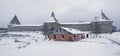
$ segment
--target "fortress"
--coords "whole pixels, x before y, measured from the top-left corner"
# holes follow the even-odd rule
[[[71,28],[77,29],[81,31],[89,31],[95,33],[111,33],[112,31],[112,25],[113,21],[111,21],[102,11],[101,13],[101,17],[103,17],[99,20],[97,20],[93,22],[84,22],[70,23],[60,23],[56,18],[54,12],[52,12],[51,17],[55,20],[52,22],[44,22],[43,25],[22,25],[18,19],[16,15],[15,15],[8,25],[8,31],[44,31],[44,34],[47,34],[52,30],[57,27],[61,26]]]

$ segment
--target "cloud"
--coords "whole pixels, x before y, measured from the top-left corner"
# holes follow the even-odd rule
[[[118,27],[119,25],[118,26],[119,22],[118,21],[120,17],[119,14],[120,16],[119,10],[120,12],[120,7],[118,6],[120,1],[118,0],[0,0],[0,24],[1,28],[3,25],[4,27],[7,26],[7,25],[14,15],[16,14],[21,22],[24,24],[41,24],[46,20],[51,19],[50,15],[52,11],[55,11],[55,14],[59,21],[60,20],[61,22],[65,22],[82,21],[92,21],[95,15],[100,16],[100,10],[103,9],[103,10],[107,16],[111,18],[111,20],[113,20]]]

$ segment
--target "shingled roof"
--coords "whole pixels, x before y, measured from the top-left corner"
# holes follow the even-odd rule
[[[16,15],[15,15],[11,21],[10,20],[10,24],[21,24]]]

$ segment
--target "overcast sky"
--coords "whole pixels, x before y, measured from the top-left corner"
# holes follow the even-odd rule
[[[0,27],[6,27],[7,25],[14,16],[16,14],[18,18],[22,24],[41,24],[46,20],[51,19],[51,15],[52,11],[54,11],[57,19],[61,22],[67,22],[84,21],[93,21],[95,16],[99,16],[100,17],[101,10],[103,10],[106,15],[112,20],[115,22],[113,23],[119,27],[120,21],[119,23],[120,19],[120,0],[0,0]]]

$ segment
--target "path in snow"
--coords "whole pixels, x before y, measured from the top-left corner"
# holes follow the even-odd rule
[[[120,46],[120,43],[115,41],[116,40],[108,39],[107,37],[107,39]]]

